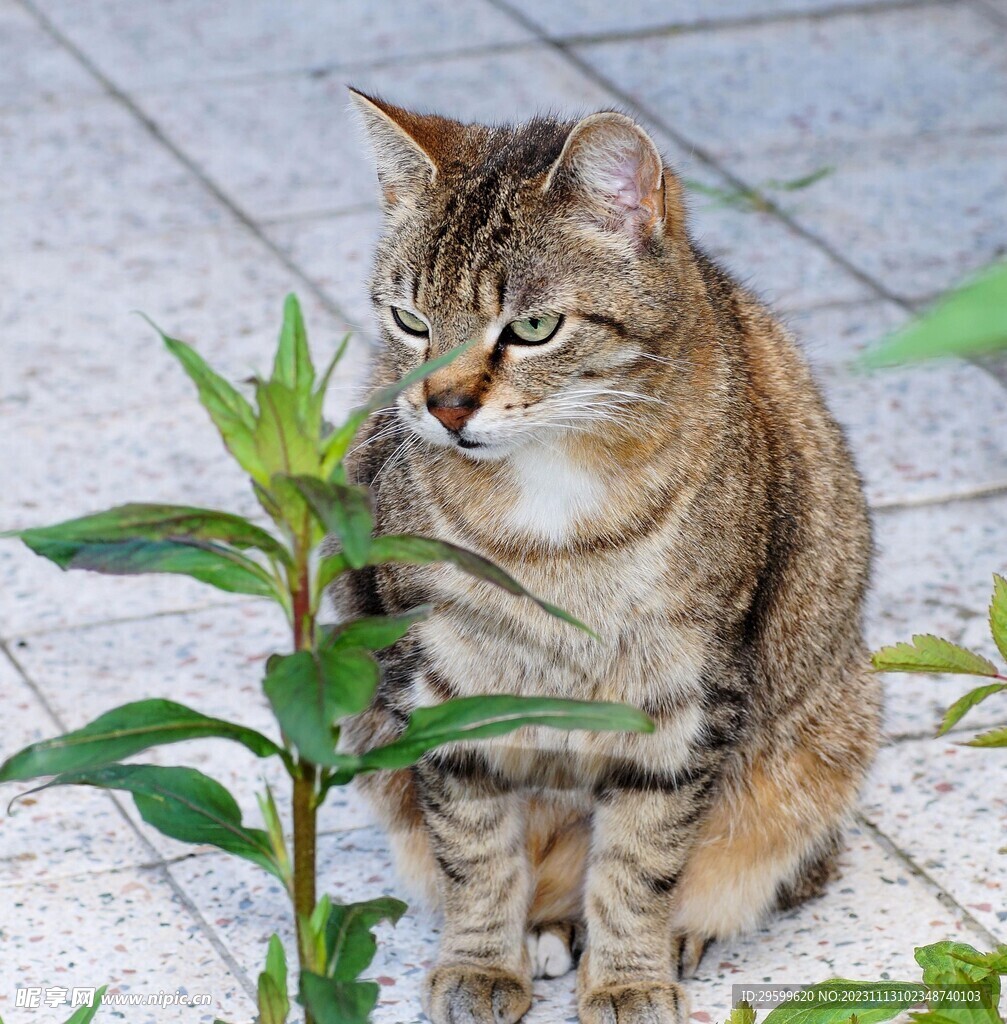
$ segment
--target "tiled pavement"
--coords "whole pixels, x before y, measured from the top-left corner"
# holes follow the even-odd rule
[[[617,105],[641,117],[685,176],[712,186],[764,185],[831,165],[832,173],[804,191],[767,188],[768,213],[725,208],[694,192],[693,227],[701,240],[788,315],[853,442],[875,511],[879,554],[867,631],[873,645],[930,629],[988,650],[983,617],[993,571],[1007,569],[1007,391],[983,369],[960,363],[854,377],[848,359],[964,274],[1003,252],[1007,236],[1007,7],[1002,0],[723,0],[702,4],[680,0],[509,0],[284,2],[280,0],[0,0],[0,529],[39,523],[138,497],[250,508],[250,495],[218,449],[186,382],[133,311],[141,308],[238,378],[267,360],[284,291],[302,294],[317,349],[329,351],[348,323],[362,336],[330,398],[333,411],[345,406],[366,348],[368,307],[362,281],[377,220],[370,160],[347,113],[344,82],[463,117],[515,118],[543,107],[572,112]],[[265,940],[285,911],[280,892],[256,870],[207,850],[193,854],[140,824],[131,807],[101,793],[51,792],[0,820],[0,1012],[9,1024],[56,1019],[57,1011],[14,1008],[16,986],[110,984],[125,992],[210,992],[210,1009],[107,1009],[98,1020],[248,1022]],[[759,934],[712,948],[691,988],[695,1021],[722,1021],[734,982],[896,977],[910,969],[913,945],[952,935],[983,947],[1007,939],[1007,765],[1002,756],[931,739],[935,721],[968,681],[904,677],[888,680],[889,735],[845,857],[845,877],[822,900],[774,921]],[[283,635],[269,610],[170,578],[120,580],[64,575],[9,543],[0,546],[0,754],[140,695],[160,694],[265,725],[257,681],[262,659]],[[325,813],[324,886],[340,897],[395,892],[384,843],[352,796]],[[435,923],[411,914],[384,941],[373,971],[384,987],[380,1024],[417,1020],[417,982],[434,949]],[[261,768],[210,743],[169,751],[229,783],[251,816]],[[571,977],[538,985],[532,1024],[574,1019]],[[998,720],[991,701],[971,721]]]

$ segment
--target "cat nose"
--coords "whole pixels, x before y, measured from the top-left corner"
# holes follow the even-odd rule
[[[444,393],[430,396],[427,401],[427,410],[450,431],[458,432],[476,410],[478,404],[473,396],[455,393]]]

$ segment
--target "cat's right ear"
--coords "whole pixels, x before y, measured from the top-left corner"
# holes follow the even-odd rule
[[[374,150],[378,177],[386,209],[404,202],[410,203],[437,179],[439,161],[443,159],[456,129],[462,127],[454,122],[436,115],[426,115],[414,113],[349,87],[351,97],[360,115]]]

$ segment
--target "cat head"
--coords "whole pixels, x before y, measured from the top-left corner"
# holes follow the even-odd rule
[[[641,402],[653,401],[653,379],[667,372],[667,349],[681,306],[677,285],[689,255],[680,187],[649,135],[624,113],[600,112],[570,123],[543,116],[517,126],[464,125],[440,116],[418,114],[352,91],[375,153],[385,219],[371,280],[372,301],[392,368],[399,374],[465,342],[473,342],[462,355],[400,396],[397,410],[408,426],[432,445],[455,449],[476,460],[500,460],[525,444],[626,426]]]

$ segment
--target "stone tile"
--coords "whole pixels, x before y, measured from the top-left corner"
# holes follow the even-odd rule
[[[151,851],[142,844],[109,795],[86,789],[56,789],[24,798],[8,810],[12,798],[32,788],[33,782],[4,784],[0,797],[0,888],[24,882],[35,882],[75,874],[104,872],[152,861]],[[4,724],[4,737],[0,753],[0,762],[29,744],[60,733],[43,706],[6,658],[0,654],[0,719]]]
[[[813,982],[836,976],[870,980],[914,976],[913,946],[952,937],[980,943],[958,916],[944,907],[893,858],[882,852],[871,839],[853,830],[843,859],[844,875],[823,898],[773,920],[753,935],[712,946],[696,978],[686,985],[692,999],[693,1021],[710,1022],[726,1019],[730,1007],[731,985],[749,982]],[[215,853],[171,865],[172,874],[197,904],[207,908],[207,917],[217,922],[220,936],[247,971],[258,970],[269,936],[277,930],[290,947],[289,909],[282,888],[251,865],[230,863]],[[373,1018],[377,1024],[427,1020],[419,1011],[421,981],[436,955],[437,922],[421,910],[410,911],[395,928],[381,926],[378,954],[368,974],[381,983],[381,1002]],[[320,845],[320,887],[342,903],[388,894],[402,896],[402,889],[394,880],[385,842],[376,830],[361,830],[345,836],[325,838]],[[576,1021],[573,973],[561,978],[535,982],[535,1004],[525,1019],[531,1024]]]
[[[258,218],[272,218],[339,209],[376,201],[376,181],[368,146],[351,113],[343,76],[305,77],[220,84],[174,92],[151,92],[140,95],[139,102],[171,139],[192,156],[239,204]],[[549,49],[535,48],[509,53],[400,64],[354,72],[351,84],[403,105],[436,111],[462,119],[493,120],[523,119],[546,108],[574,114],[611,106],[613,99]]]
[[[157,697],[174,700],[216,717],[238,721],[276,738],[275,720],[260,687],[265,659],[271,652],[289,650],[288,630],[280,610],[263,602],[250,602],[184,615],[162,617],[27,638],[25,646],[16,649],[22,665],[70,728],[80,727],[111,708],[136,700]],[[220,740],[201,740],[149,750],[136,758],[146,763],[190,765],[220,781],[236,796],[246,821],[261,823],[255,796],[268,781],[282,807],[289,803],[289,782],[277,759],[260,760],[240,746]],[[369,820],[369,814],[355,794],[335,790],[325,806],[320,827],[327,829],[354,828]],[[170,858],[190,852],[193,847],[175,841],[140,823],[140,827],[159,851]],[[131,801],[126,797],[129,813],[139,822]]]
[[[102,92],[101,87],[68,52],[56,43],[25,10],[11,0],[3,0],[0,4],[0,108],[11,106],[26,107],[51,103],[68,93],[78,97],[85,94]]]
[[[1001,43],[991,34],[987,18],[970,8],[924,6],[868,13],[854,13],[821,20],[795,20],[695,34],[691,33],[581,47],[577,52],[612,81],[629,92],[694,143],[723,158],[793,148],[805,155],[842,141],[856,143],[893,137],[913,138],[926,133],[1002,128],[1005,124],[1004,91],[1007,87],[1007,63]]]
[[[697,5],[686,0],[643,0],[630,6],[617,6],[602,0],[569,0],[563,3],[542,3],[535,0],[510,0],[511,6],[519,10],[549,34],[555,37],[616,33],[653,28],[716,28],[718,22],[740,19],[773,19],[828,9],[840,9],[848,4],[862,6],[857,0],[723,0],[714,5]]]
[[[251,1020],[253,1003],[159,871],[129,870],[101,876],[38,882],[6,890],[0,905],[0,931],[4,944],[5,985],[0,992],[0,1011],[13,1024],[26,1024],[29,1020],[66,1019],[70,1008],[9,1011],[15,1000],[15,985],[66,988],[109,985],[109,992],[151,997],[185,991],[190,997],[210,995],[210,1004],[194,1007],[134,1005],[108,1009],[98,1015],[135,1024],[153,1024],[175,1019],[210,1024],[218,1016],[231,1020]]]
[[[324,367],[347,329],[264,244],[239,224],[214,229],[132,236],[121,245],[27,252],[0,258],[0,277],[8,285],[0,294],[0,328],[8,337],[25,339],[5,354],[5,372],[0,383],[0,416],[15,416],[29,425],[43,423],[56,432],[69,417],[129,414],[142,433],[143,415],[158,407],[184,408],[197,430],[206,422],[204,441],[212,441],[213,427],[196,405],[194,386],[175,359],[165,350],[155,330],[135,312],[141,310],[171,335],[189,341],[218,372],[235,382],[270,372],[286,292],[299,292],[316,363]],[[353,343],[332,381],[330,395],[337,400],[356,379],[365,346]]]
[[[5,257],[35,249],[61,250],[74,245],[114,245],[131,236],[174,228],[192,229],[222,220],[224,208],[116,101],[92,98],[70,106],[41,109],[8,110],[0,114],[0,159],[7,183],[0,198],[0,223],[4,223]],[[0,279],[2,290],[9,289],[8,270]]]
[[[692,232],[696,240],[707,253],[725,266],[740,281],[760,295],[773,307],[793,310],[831,303],[869,299],[873,297],[867,286],[856,279],[820,248],[799,236],[778,218],[766,213],[730,208],[702,195],[692,195],[690,199]]]
[[[866,795],[865,815],[1001,942],[1007,940],[1007,797],[1007,764],[1000,750],[973,749],[933,739],[901,743],[882,752],[875,774],[877,785]]]
[[[353,330],[365,336],[373,336],[375,330],[367,284],[375,243],[380,233],[382,217],[378,207],[350,213],[266,225],[265,231],[299,266],[339,304]]]
[[[879,513],[875,516],[876,559],[866,619],[867,641],[872,648],[903,641],[918,633],[933,633],[977,651],[1002,663],[990,636],[987,615],[993,587],[992,573],[1007,574],[1007,496],[999,496]],[[891,734],[933,734],[948,707],[982,681],[962,676],[889,674],[884,677],[887,707],[886,725]],[[990,699],[972,710],[959,727],[965,730],[989,726],[1007,720],[1007,704]]]
[[[834,165],[836,171],[811,187],[780,195],[781,204],[792,217],[894,293],[911,300],[936,295],[1007,252],[1002,227],[1007,221],[1007,191],[1003,186],[1007,152],[1007,136],[994,134],[920,139],[911,143],[847,146],[821,159],[813,155],[797,153],[735,161],[735,169],[748,181],[759,181],[771,176],[788,179],[805,175],[824,162]]]
[[[976,488],[1007,484],[1007,394],[991,376],[973,365],[955,361],[932,362],[868,373],[857,370],[851,362],[909,316],[894,305],[873,303],[846,307],[805,311],[786,318],[808,355],[834,415],[845,428],[873,504],[922,500],[973,492]]]
[[[448,8],[431,0],[422,0],[395,11],[395,15],[363,0],[343,0],[338,4],[300,4],[294,17],[284,0],[227,1],[208,5],[197,0],[176,0],[154,7],[125,0],[102,0],[84,8],[70,0],[44,0],[41,6],[63,32],[116,83],[128,90],[265,73],[350,66],[379,61],[408,61],[420,56],[478,46],[510,44],[532,38],[518,23],[479,0],[458,0]]]

